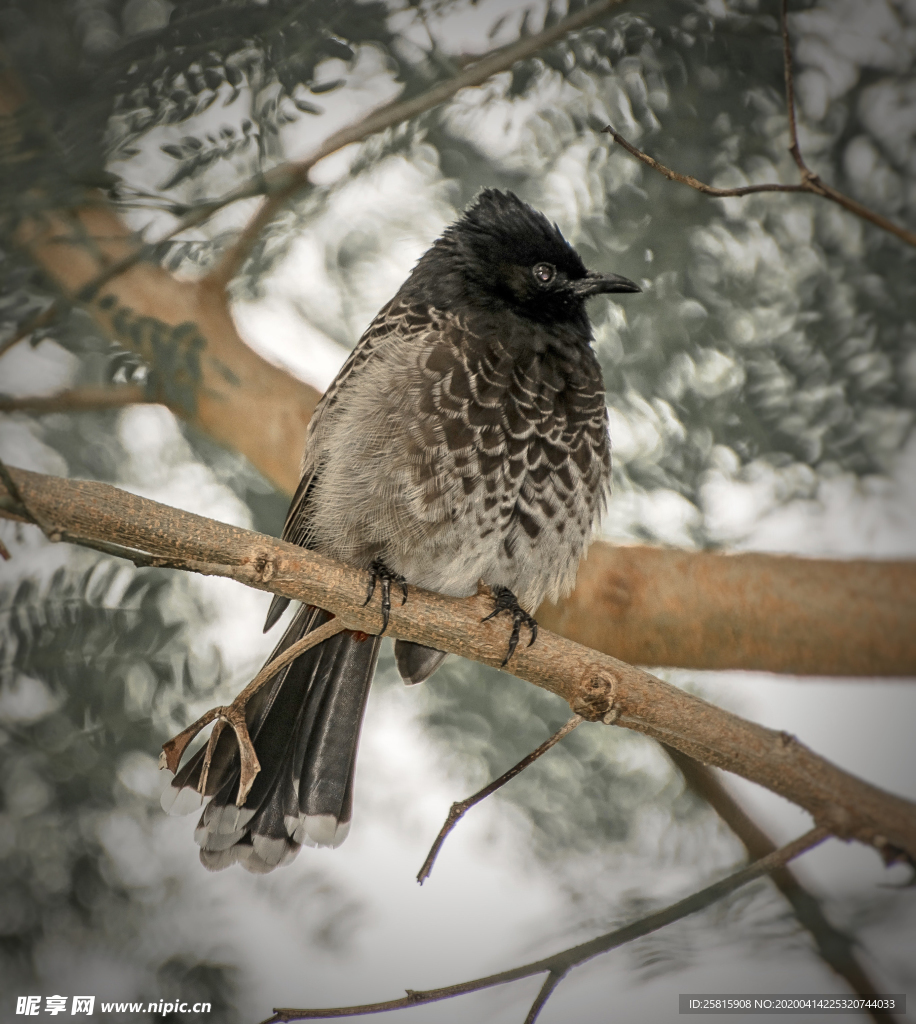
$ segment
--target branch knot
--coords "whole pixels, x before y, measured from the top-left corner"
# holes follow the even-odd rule
[[[279,567],[276,558],[269,553],[264,551],[259,551],[253,559],[253,566],[255,574],[255,578],[258,583],[265,584],[269,583],[277,573]]]
[[[573,700],[570,705],[574,713],[591,722],[605,721],[609,724],[618,716],[614,705],[617,689],[617,679],[609,674],[599,673],[597,674],[586,674],[582,679]]]

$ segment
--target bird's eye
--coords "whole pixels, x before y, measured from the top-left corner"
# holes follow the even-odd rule
[[[535,279],[540,285],[546,285],[553,281],[556,274],[556,270],[554,266],[548,263],[539,263],[533,267],[532,272]]]

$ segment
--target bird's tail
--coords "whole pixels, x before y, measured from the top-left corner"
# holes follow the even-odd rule
[[[207,777],[205,796],[210,796],[195,833],[203,865],[211,870],[220,870],[236,862],[252,872],[262,873],[289,862],[302,846],[338,846],[349,832],[356,752],[362,718],[379,651],[380,637],[362,639],[343,631],[302,654],[250,700],[246,710],[248,726],[261,768],[242,807],[236,807],[240,769],[237,745],[232,730],[227,727],[219,737]],[[203,755],[202,750],[180,770],[163,796],[163,807],[171,813],[187,813],[200,805],[199,785]],[[271,657],[276,657],[290,645],[331,618],[327,612],[305,606],[298,612]]]

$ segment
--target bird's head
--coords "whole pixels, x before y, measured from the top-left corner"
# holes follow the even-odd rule
[[[542,325],[565,325],[589,332],[584,300],[601,293],[640,292],[639,286],[619,275],[590,272],[575,250],[547,218],[511,193],[487,188],[424,257],[430,271],[438,271],[443,292],[458,286],[464,293],[461,298],[493,308],[505,307]]]

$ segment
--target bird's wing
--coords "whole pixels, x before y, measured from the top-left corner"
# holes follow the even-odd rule
[[[321,454],[323,447],[323,427],[329,419],[328,415],[355,372],[366,364],[403,324],[409,310],[396,297],[379,312],[360,339],[316,407],[309,423],[303,456],[301,477],[287,514],[282,534],[282,540],[307,548],[312,546],[309,499],[321,471]],[[290,603],[288,598],[275,596],[268,612],[264,628],[265,633],[277,622]]]
[[[430,312],[408,304],[396,295],[377,315],[366,330],[316,407],[309,424],[302,463],[302,475],[288,512],[282,535],[282,539],[309,548],[309,495],[321,471],[322,452],[326,449],[326,429],[341,396],[345,395],[354,380],[379,353],[384,348],[393,343],[411,347],[414,339],[420,344],[436,326]]]
[[[341,369],[318,403],[309,423],[302,463],[302,476],[288,511],[281,539],[300,546],[309,547],[308,510],[309,495],[320,471],[320,455],[322,436],[322,426],[327,420],[328,412],[335,404],[340,394],[345,391],[349,380],[378,350],[397,328],[407,311],[395,298],[380,310],[344,363]]]

